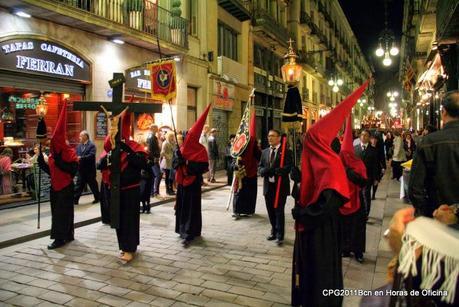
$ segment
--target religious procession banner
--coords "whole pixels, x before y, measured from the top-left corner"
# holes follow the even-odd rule
[[[171,60],[172,61],[165,61],[149,64],[148,67],[150,71],[151,85],[151,93],[154,100],[166,101],[176,97],[176,76],[175,61]]]
[[[249,143],[250,139],[249,127],[252,108],[249,102],[246,107],[243,115],[238,129],[231,149],[231,155],[235,158],[241,155],[245,150]]]

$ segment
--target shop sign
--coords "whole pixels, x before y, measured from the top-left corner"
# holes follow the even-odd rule
[[[129,90],[134,90],[144,92],[151,92],[151,87],[150,70],[145,66],[141,66],[132,68],[126,70],[125,77],[126,79],[125,88]]]
[[[105,138],[108,134],[108,123],[107,118],[105,113],[101,111],[100,111],[96,113],[95,118],[95,139],[105,139]]]
[[[24,98],[16,96],[10,96],[8,100],[10,103],[14,104],[15,108],[18,109],[35,109],[39,102],[39,98],[37,97],[28,98]]]
[[[76,80],[86,82],[90,82],[90,68],[88,63],[79,56],[59,44],[50,41],[37,39],[12,39],[0,43],[0,69],[10,70],[51,76],[65,79]]]
[[[213,85],[214,108],[228,111],[232,111],[234,103],[235,89],[234,85],[218,80],[214,80]]]

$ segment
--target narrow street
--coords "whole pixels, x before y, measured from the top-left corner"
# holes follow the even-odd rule
[[[252,217],[234,221],[225,209],[229,188],[224,187],[203,194],[203,237],[185,250],[174,232],[174,220],[173,203],[167,203],[153,208],[151,215],[141,215],[141,244],[137,258],[130,265],[122,265],[117,258],[118,250],[114,231],[99,222],[76,229],[74,242],[61,249],[50,251],[45,248],[50,238],[42,238],[2,249],[0,262],[0,305],[37,306],[65,305],[70,306],[235,306],[279,306],[290,305],[290,291],[291,265],[294,231],[287,232],[284,245],[280,247],[264,239],[270,229],[262,195],[258,194],[257,213]],[[385,284],[386,266],[391,256],[387,246],[381,238],[394,210],[404,205],[398,200],[399,182],[387,180],[387,174],[378,190],[377,199],[373,201],[371,217],[367,226],[367,251],[364,264],[360,264],[353,259],[343,258],[344,283],[346,289],[373,289]],[[346,297],[343,306],[358,306],[361,297]],[[293,221],[290,214],[286,214],[287,229],[293,229]],[[291,209],[293,202],[289,198],[286,211]]]

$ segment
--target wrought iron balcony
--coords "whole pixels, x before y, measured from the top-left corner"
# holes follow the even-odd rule
[[[228,12],[235,17],[240,21],[245,21],[250,19],[251,17],[251,13],[250,15],[251,10],[250,7],[251,1],[229,0],[218,0],[218,4]]]
[[[277,41],[281,45],[287,47],[287,41],[289,34],[287,28],[277,22],[274,17],[267,12],[263,9],[258,7],[254,7],[253,20],[254,32],[263,32]]]
[[[113,34],[123,35],[124,40],[139,46],[152,48],[152,39],[147,37],[157,37],[161,40],[176,46],[183,48],[188,48],[188,21],[159,6],[152,0],[87,0],[83,1],[71,0],[23,0],[22,3],[32,9],[34,15],[60,23],[105,36],[115,35]],[[141,41],[143,39],[149,42]]]
[[[309,14],[305,11],[301,11],[300,14],[300,24],[305,24],[309,26],[311,26],[312,23],[313,25],[313,21]]]
[[[302,64],[306,64],[312,67],[313,69],[316,65],[316,63],[313,55],[312,54],[308,54],[307,52],[303,50],[299,50],[298,53],[299,57],[298,59],[298,63]]]

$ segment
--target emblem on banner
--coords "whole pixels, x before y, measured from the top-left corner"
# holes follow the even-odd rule
[[[238,129],[236,135],[233,145],[231,149],[231,155],[235,158],[241,155],[244,151],[249,143],[250,139],[249,126],[251,110],[250,109],[250,104],[247,104],[247,105],[242,118]]]
[[[175,61],[163,61],[165,62],[160,62],[149,65],[151,82],[151,93],[153,99],[162,101],[171,99],[176,97],[176,78]]]

